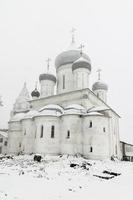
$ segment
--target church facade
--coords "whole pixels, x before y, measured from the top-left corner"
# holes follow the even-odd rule
[[[99,76],[98,81],[93,84],[92,89],[89,88],[89,79],[91,72],[91,61],[87,54],[84,53],[76,47],[76,46],[73,40],[71,46],[57,56],[55,62],[56,72],[56,76],[48,72],[40,75],[39,77],[40,85],[40,91],[36,88],[31,94],[32,98],[31,99],[25,84],[14,105],[9,123],[8,136],[8,152],[15,154],[22,152],[27,154],[32,153],[40,153],[45,155],[49,154],[53,155],[66,154],[73,155],[80,154],[92,159],[107,159],[113,156],[120,158],[119,127],[119,116],[107,103],[107,95],[108,85],[101,81]],[[55,85],[56,87],[56,93],[55,90]]]

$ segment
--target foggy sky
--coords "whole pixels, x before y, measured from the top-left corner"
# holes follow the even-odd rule
[[[71,35],[70,31],[73,26],[77,29],[75,36],[77,46],[83,43],[85,46],[84,50],[90,57],[92,64],[92,72],[90,76],[90,82],[91,86],[97,79],[97,75],[96,72],[98,68],[102,68],[102,79],[109,85],[108,98],[108,104],[122,117],[120,121],[120,133],[121,139],[133,143],[133,58],[133,20],[133,5],[132,0],[59,0],[0,0],[0,94],[2,97],[4,107],[0,107],[0,128],[6,127],[9,119],[9,115],[14,103],[22,88],[25,80],[30,93],[34,89],[35,83],[38,79],[40,73],[46,72],[46,63],[45,61],[49,56],[52,60],[51,65],[51,72],[55,73],[54,61],[56,56],[70,45],[71,39]]]

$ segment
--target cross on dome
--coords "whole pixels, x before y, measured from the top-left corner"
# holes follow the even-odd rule
[[[103,70],[99,69],[97,70],[98,76],[98,80],[102,79],[101,78],[101,71]]]
[[[79,47],[81,56],[82,56],[83,52],[83,48],[85,47],[82,43]]]
[[[47,74],[49,72],[49,68],[50,64],[49,64],[51,60],[49,57],[46,61],[47,63]]]
[[[76,29],[73,27],[71,31],[70,31],[72,35],[72,44],[75,43],[75,33]]]

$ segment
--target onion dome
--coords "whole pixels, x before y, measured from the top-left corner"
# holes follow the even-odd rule
[[[72,43],[68,50],[64,51],[57,56],[55,61],[55,65],[57,69],[58,68],[63,65],[75,62],[76,60],[80,58],[81,54],[80,56],[80,49],[77,49],[75,45],[75,43]],[[87,54],[83,53],[82,57],[83,55],[83,59],[84,58],[90,62],[90,59]]]
[[[90,61],[85,58],[82,56],[74,62],[72,66],[72,69],[73,71],[79,68],[85,68],[90,70],[91,72],[91,65]]]
[[[37,97],[37,99],[40,95],[39,91],[38,91],[36,87],[35,90],[32,91],[31,96],[33,97]]]
[[[98,90],[106,90],[107,92],[108,88],[108,85],[105,83],[101,81],[98,81],[94,83],[92,87],[92,89],[93,91]]]
[[[40,74],[39,79],[40,81],[45,80],[50,80],[56,83],[56,78],[53,74],[49,74],[45,73],[44,74]]]

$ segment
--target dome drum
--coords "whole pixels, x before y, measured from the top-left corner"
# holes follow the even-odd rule
[[[56,77],[54,75],[50,74],[40,74],[39,79],[40,81],[45,80],[50,80],[56,83]]]

